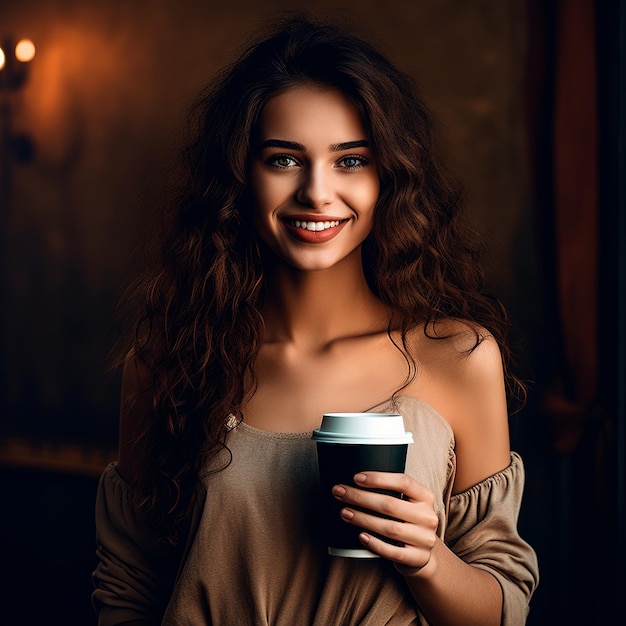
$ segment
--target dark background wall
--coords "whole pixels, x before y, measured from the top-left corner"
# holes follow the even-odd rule
[[[179,149],[185,113],[196,93],[256,27],[277,10],[299,8],[299,2],[240,0],[225,2],[187,0],[0,0],[0,37],[31,38],[38,48],[26,85],[18,92],[0,94],[13,113],[12,130],[30,135],[36,152],[28,163],[11,163],[11,189],[2,191],[1,222],[3,231],[0,334],[0,476],[3,492],[2,534],[10,545],[2,563],[12,582],[1,591],[3,607],[15,624],[49,623],[51,615],[66,625],[92,623],[89,574],[94,565],[92,512],[97,476],[115,454],[119,380],[106,371],[106,359],[116,333],[112,318],[115,303],[131,267],[133,251],[167,192],[166,181]],[[550,435],[537,408],[545,360],[544,317],[530,183],[525,101],[527,38],[527,0],[345,0],[338,6],[326,0],[307,2],[316,14],[327,12],[351,20],[417,80],[444,130],[457,169],[468,189],[468,213],[483,229],[487,243],[486,258],[495,292],[508,304],[523,354],[521,373],[536,380],[527,409],[512,422],[513,445],[527,458],[528,487],[520,528],[539,551],[543,577],[528,624],[551,624],[569,595],[559,582],[567,543],[553,541],[556,502],[552,488],[564,466],[550,447]]]

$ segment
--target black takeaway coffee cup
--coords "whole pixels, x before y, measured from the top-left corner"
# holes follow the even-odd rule
[[[375,554],[363,547],[358,538],[361,529],[342,520],[339,513],[345,505],[334,498],[331,492],[333,485],[341,484],[354,485],[353,476],[362,471],[404,472],[408,445],[413,442],[412,434],[404,430],[403,418],[400,414],[362,413],[329,413],[324,415],[320,428],[312,432],[312,439],[316,441],[319,470],[329,555],[359,558],[376,558]],[[400,498],[399,492],[381,491]]]

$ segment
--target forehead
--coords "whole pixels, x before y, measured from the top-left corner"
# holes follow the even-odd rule
[[[265,106],[261,115],[259,129],[262,140],[273,138],[296,141],[305,145],[323,143],[327,144],[368,138],[356,106],[340,91],[333,89],[324,89],[309,85],[293,86],[273,97]]]

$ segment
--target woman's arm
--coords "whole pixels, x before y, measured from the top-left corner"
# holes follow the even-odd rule
[[[148,369],[138,357],[131,355],[126,358],[123,371],[120,407],[118,451],[119,449],[119,456],[117,468],[121,476],[130,484],[135,483],[140,469],[140,460],[137,455],[135,446],[137,439],[148,425],[154,410],[151,375]]]
[[[98,563],[92,577],[95,589],[92,598],[100,626],[120,623],[145,626],[160,623],[180,557],[180,549],[158,541],[153,529],[147,524],[143,511],[138,508],[134,484],[138,478],[141,465],[136,452],[135,441],[151,417],[153,408],[148,371],[135,357],[126,360],[123,374],[120,417],[119,462],[108,467],[101,478],[96,499],[96,531]]]
[[[364,529],[360,540],[372,551],[392,561],[405,576],[409,589],[428,620],[434,625],[500,625],[502,616],[503,594],[497,579],[487,569],[474,566],[459,557],[437,537],[438,520],[434,510],[432,493],[408,475],[374,472],[364,472],[355,476],[356,486],[397,491],[405,494],[402,500],[346,485],[336,487],[333,494],[347,506],[343,513],[345,520]],[[448,420],[455,434],[457,465],[454,492],[460,492],[505,469],[511,462],[508,434],[508,418],[500,352],[494,339],[488,336],[472,352],[461,349],[459,342],[444,340],[439,344],[437,357],[429,360],[428,378],[432,385],[428,399]],[[401,521],[388,520],[353,509],[352,505],[378,512]],[[367,530],[404,543],[404,547],[398,547],[378,539]]]

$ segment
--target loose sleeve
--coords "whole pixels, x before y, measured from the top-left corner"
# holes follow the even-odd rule
[[[168,599],[180,556],[176,549],[156,541],[143,523],[135,505],[131,487],[120,477],[115,464],[111,464],[105,470],[100,480],[96,500],[96,535],[98,564],[92,575],[95,590],[92,596],[92,602],[98,616],[98,626],[112,626],[134,620],[151,624],[159,624]]]
[[[502,589],[503,603],[502,626],[520,626],[526,622],[530,599],[538,583],[538,566],[535,551],[519,536],[517,524],[524,486],[524,470],[521,457],[514,451],[511,455],[511,464],[501,472],[488,478],[464,492],[452,496],[449,503],[448,522],[445,535],[445,542],[458,556],[471,565],[489,571],[498,581]]]

